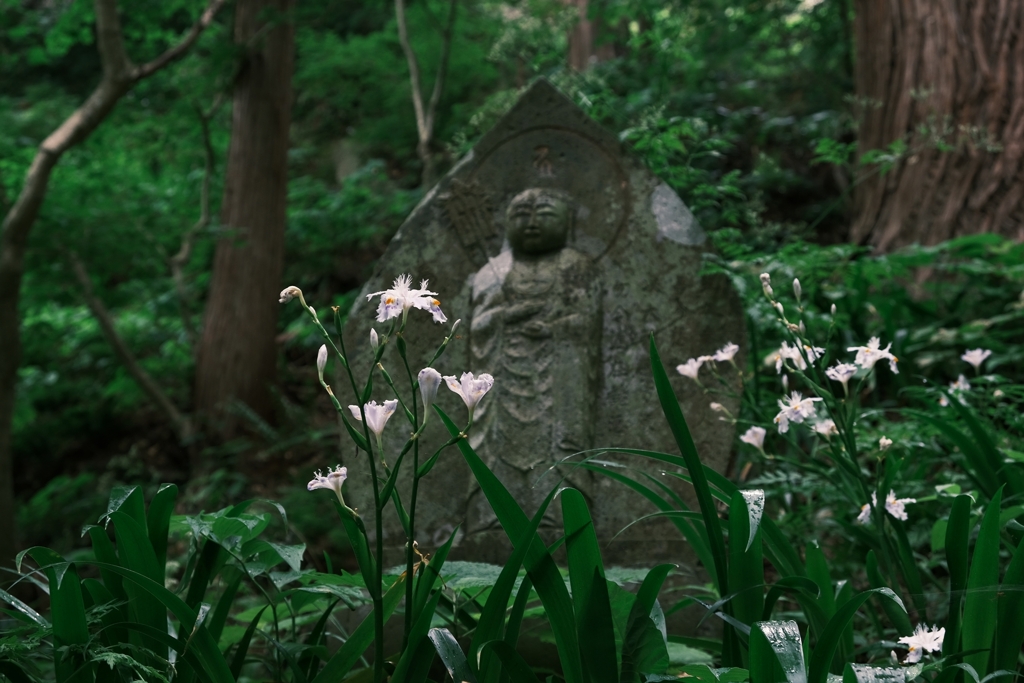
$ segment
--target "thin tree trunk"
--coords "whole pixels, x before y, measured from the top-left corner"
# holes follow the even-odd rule
[[[218,241],[197,362],[196,410],[216,419],[223,434],[228,435],[238,426],[225,410],[235,400],[243,402],[263,419],[270,419],[273,412],[271,387],[275,380],[277,357],[276,337],[283,262],[287,191],[287,159],[290,121],[294,31],[286,16],[292,5],[292,0],[239,0],[235,12],[235,39],[248,50],[234,89],[231,141],[228,154],[221,222],[227,234]],[[274,25],[267,24],[268,19],[279,21]]]
[[[43,203],[52,171],[62,155],[70,148],[87,138],[106,117],[124,94],[135,84],[184,55],[211,21],[225,0],[212,0],[188,34],[176,45],[152,61],[141,65],[132,64],[125,52],[115,0],[95,0],[97,46],[103,66],[103,76],[95,90],[39,147],[17,198],[5,215],[0,232],[0,520],[6,520],[0,527],[0,566],[10,566],[16,551],[16,532],[14,525],[13,455],[11,447],[17,371],[21,353],[19,302],[25,252],[29,235]]]
[[[599,19],[593,20],[589,18],[590,10],[590,0],[567,0],[567,4],[576,8],[577,12],[577,20],[570,30],[568,37],[568,62],[571,69],[580,72],[584,71],[594,64],[615,58],[615,46],[610,43],[597,44],[598,34],[603,27]]]
[[[880,252],[915,243],[933,244],[965,234],[994,233],[1024,240],[1024,3],[1008,0],[856,0],[856,92],[863,107],[859,139],[860,153],[888,148],[898,140],[908,147],[885,174],[877,166],[863,169],[855,194],[855,216],[851,232],[852,241],[873,244]]]

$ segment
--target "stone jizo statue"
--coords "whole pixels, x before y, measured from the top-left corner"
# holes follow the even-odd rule
[[[655,509],[647,500],[610,478],[565,464],[548,473],[553,464],[583,450],[618,446],[679,453],[654,392],[648,342],[653,333],[665,363],[672,366],[744,337],[742,306],[726,277],[702,273],[710,247],[699,224],[678,195],[623,149],[616,135],[604,130],[550,84],[540,79],[520,100],[426,196],[395,235],[363,294],[383,289],[401,272],[429,279],[448,315],[464,321],[435,368],[445,375],[468,370],[493,375],[495,385],[475,411],[469,442],[528,514],[533,515],[545,495],[561,481],[581,491],[588,501],[606,564],[689,563],[692,554],[668,519],[655,518],[619,531]],[[458,528],[449,558],[503,563],[512,549],[462,457],[453,449],[445,453],[419,491],[417,514],[421,549],[437,548]],[[719,471],[727,469],[734,431],[709,406],[710,400],[693,381],[676,375],[673,382],[702,460]],[[691,486],[661,473],[662,464],[607,452],[600,458],[640,469],[617,472],[655,476],[695,507]],[[410,349],[424,349],[422,357],[409,358],[414,370],[427,365],[439,335],[429,318],[411,318],[404,334]],[[361,296],[350,313],[346,338],[363,340],[373,312]],[[401,558],[406,538],[396,518],[384,517],[385,544]],[[349,471],[348,494],[357,506],[368,488],[367,473],[345,461]],[[441,443],[449,437],[440,420],[429,422],[420,443]],[[439,398],[438,405],[460,424],[464,407]],[[554,500],[543,526],[559,527],[560,501]],[[404,500],[410,495],[411,482],[404,468],[397,487]],[[395,453],[407,435],[395,432],[385,450]],[[374,386],[374,400],[393,399],[386,384]],[[735,414],[739,401],[715,397]]]
[[[565,457],[592,447],[600,356],[600,293],[593,271],[592,259],[567,245],[573,226],[576,205],[566,192],[543,188],[530,188],[513,197],[506,211],[508,250],[490,260],[472,278],[470,341],[473,368],[503,378],[485,407],[470,442],[507,488],[517,492],[518,500],[531,517],[557,478],[549,477],[542,486],[534,486],[545,471]],[[471,482],[465,532],[469,535],[494,528],[497,520],[475,485]],[[558,517],[553,514],[545,522],[555,523]]]

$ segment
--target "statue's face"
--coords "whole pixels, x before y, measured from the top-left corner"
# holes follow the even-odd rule
[[[507,211],[508,223],[508,240],[515,253],[538,255],[562,249],[567,243],[570,220],[570,210],[566,201],[556,195],[540,190],[533,189],[525,191],[513,199]]]

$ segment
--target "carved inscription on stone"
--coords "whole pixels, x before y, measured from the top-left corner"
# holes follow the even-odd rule
[[[464,182],[456,179],[451,184],[449,191],[440,197],[447,220],[454,230],[459,241],[475,263],[479,265],[487,260],[490,244],[499,235],[492,217],[493,207],[486,191],[475,181]]]

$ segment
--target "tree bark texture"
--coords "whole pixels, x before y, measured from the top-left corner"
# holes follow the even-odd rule
[[[103,67],[102,79],[86,101],[40,144],[17,198],[5,215],[0,230],[0,521],[0,566],[9,566],[14,558],[16,546],[13,476],[12,432],[17,374],[21,352],[19,304],[25,252],[30,232],[42,206],[53,169],[65,152],[88,137],[107,116],[119,100],[133,85],[184,55],[210,23],[226,0],[212,0],[188,34],[177,44],[152,61],[141,65],[132,64],[124,50],[116,0],[95,0],[96,40]]]
[[[1024,240],[1024,2],[1012,0],[857,0],[855,8],[856,91],[862,112],[859,135],[859,153],[888,148],[893,141],[905,141],[908,150],[885,175],[867,166],[854,192],[855,214],[851,232],[852,241],[871,244],[882,253],[915,243],[929,245],[967,234],[995,233]]]
[[[286,16],[292,0],[239,0],[235,10],[235,39],[247,52],[234,88],[231,143],[229,147],[221,220],[226,234],[218,241],[197,362],[196,410],[217,420],[217,428],[227,436],[237,425],[224,409],[238,399],[264,419],[271,418],[273,410],[271,387],[275,380],[277,356],[276,337],[283,262],[288,173],[287,160],[292,95],[291,88],[295,33]]]
[[[567,0],[567,4],[576,8],[579,18],[569,31],[568,42],[568,64],[574,70],[580,72],[584,71],[594,64],[615,58],[614,45],[606,43],[595,46],[598,32],[601,27],[599,21],[589,19],[589,0]]]

